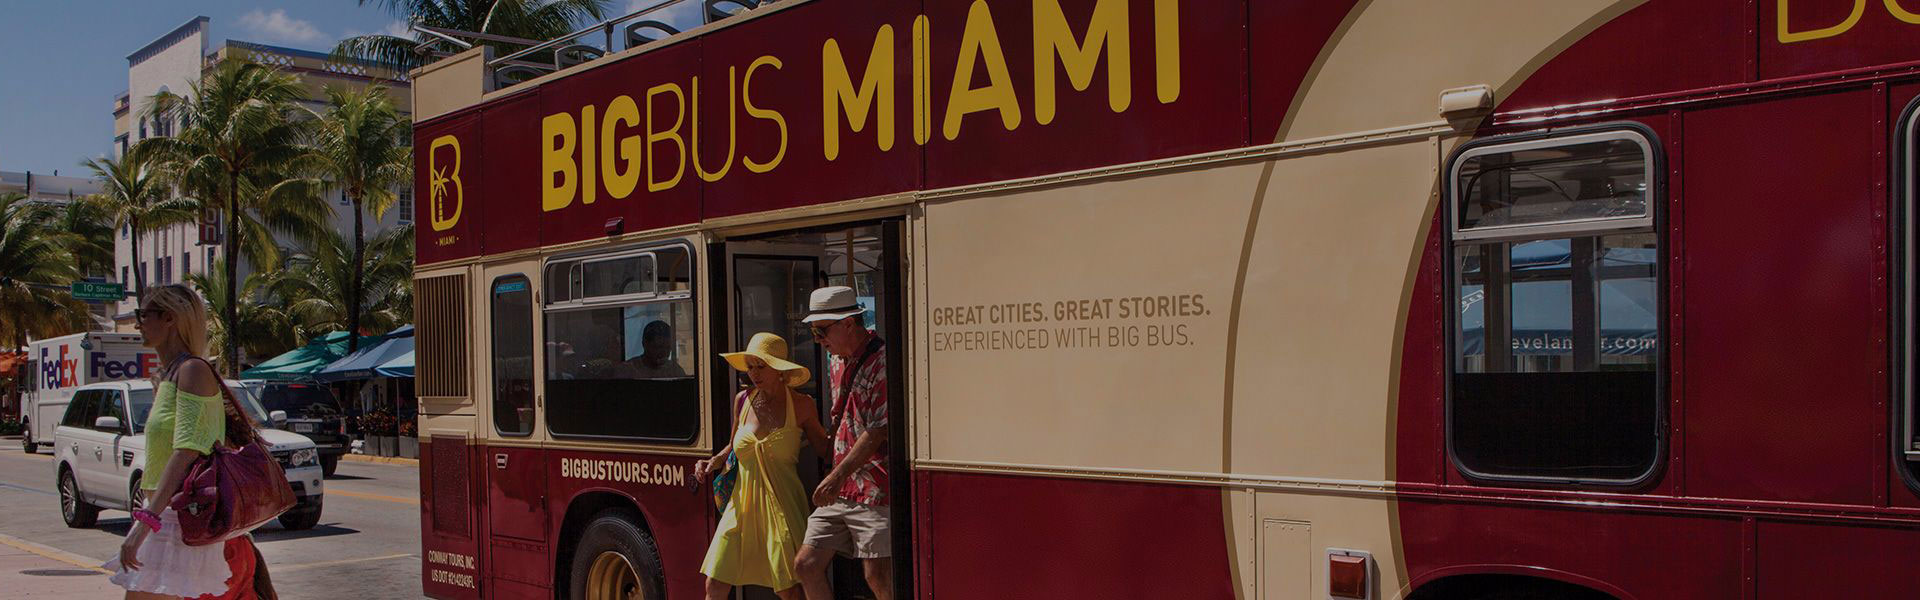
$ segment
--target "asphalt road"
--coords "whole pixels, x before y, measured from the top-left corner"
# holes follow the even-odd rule
[[[254,532],[281,597],[288,600],[350,598],[422,598],[417,470],[414,466],[342,462],[335,477],[328,480],[320,525],[308,531],[286,531],[273,521]],[[25,455],[15,439],[0,444],[0,533],[62,550],[102,562],[115,555],[131,521],[123,511],[104,511],[95,528],[70,529],[61,521],[52,458],[46,454]]]

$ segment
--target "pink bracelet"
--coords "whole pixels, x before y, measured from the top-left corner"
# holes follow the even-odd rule
[[[153,531],[159,531],[162,526],[161,521],[157,514],[152,511],[143,508],[132,511],[132,517],[136,520],[146,525]]]

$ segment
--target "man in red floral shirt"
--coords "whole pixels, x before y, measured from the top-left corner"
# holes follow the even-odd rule
[[[864,311],[851,287],[833,286],[815,290],[810,299],[810,314],[803,321],[811,327],[813,336],[834,358],[830,378],[834,432],[833,467],[811,496],[817,508],[809,517],[803,546],[796,555],[795,569],[808,600],[829,600],[833,597],[825,575],[834,553],[861,559],[866,579],[877,600],[892,600],[891,532],[888,500],[888,399],[884,342],[865,326]]]

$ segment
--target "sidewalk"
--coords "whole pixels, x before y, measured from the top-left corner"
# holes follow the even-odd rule
[[[0,534],[0,589],[5,590],[8,598],[113,598],[122,596],[125,591],[108,581],[107,572],[96,567],[99,561],[11,536]]]
[[[418,466],[418,460],[408,458],[375,456],[355,453],[341,454],[341,460],[356,462],[406,465],[413,466]]]

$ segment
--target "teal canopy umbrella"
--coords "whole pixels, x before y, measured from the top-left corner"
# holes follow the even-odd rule
[[[375,368],[375,372],[383,376],[391,377],[414,378],[415,355],[413,350],[410,350]]]
[[[338,359],[313,373],[312,377],[316,381],[324,383],[339,381],[366,379],[382,376],[376,368],[403,354],[411,353],[414,347],[413,326],[404,326],[388,333],[378,344],[362,347],[355,353]]]
[[[348,334],[344,332],[333,332],[313,339],[306,345],[263,362],[241,373],[242,378],[284,381],[305,381],[313,379],[313,374],[346,355]],[[381,336],[361,336],[359,343],[362,347],[370,346],[381,340]]]

